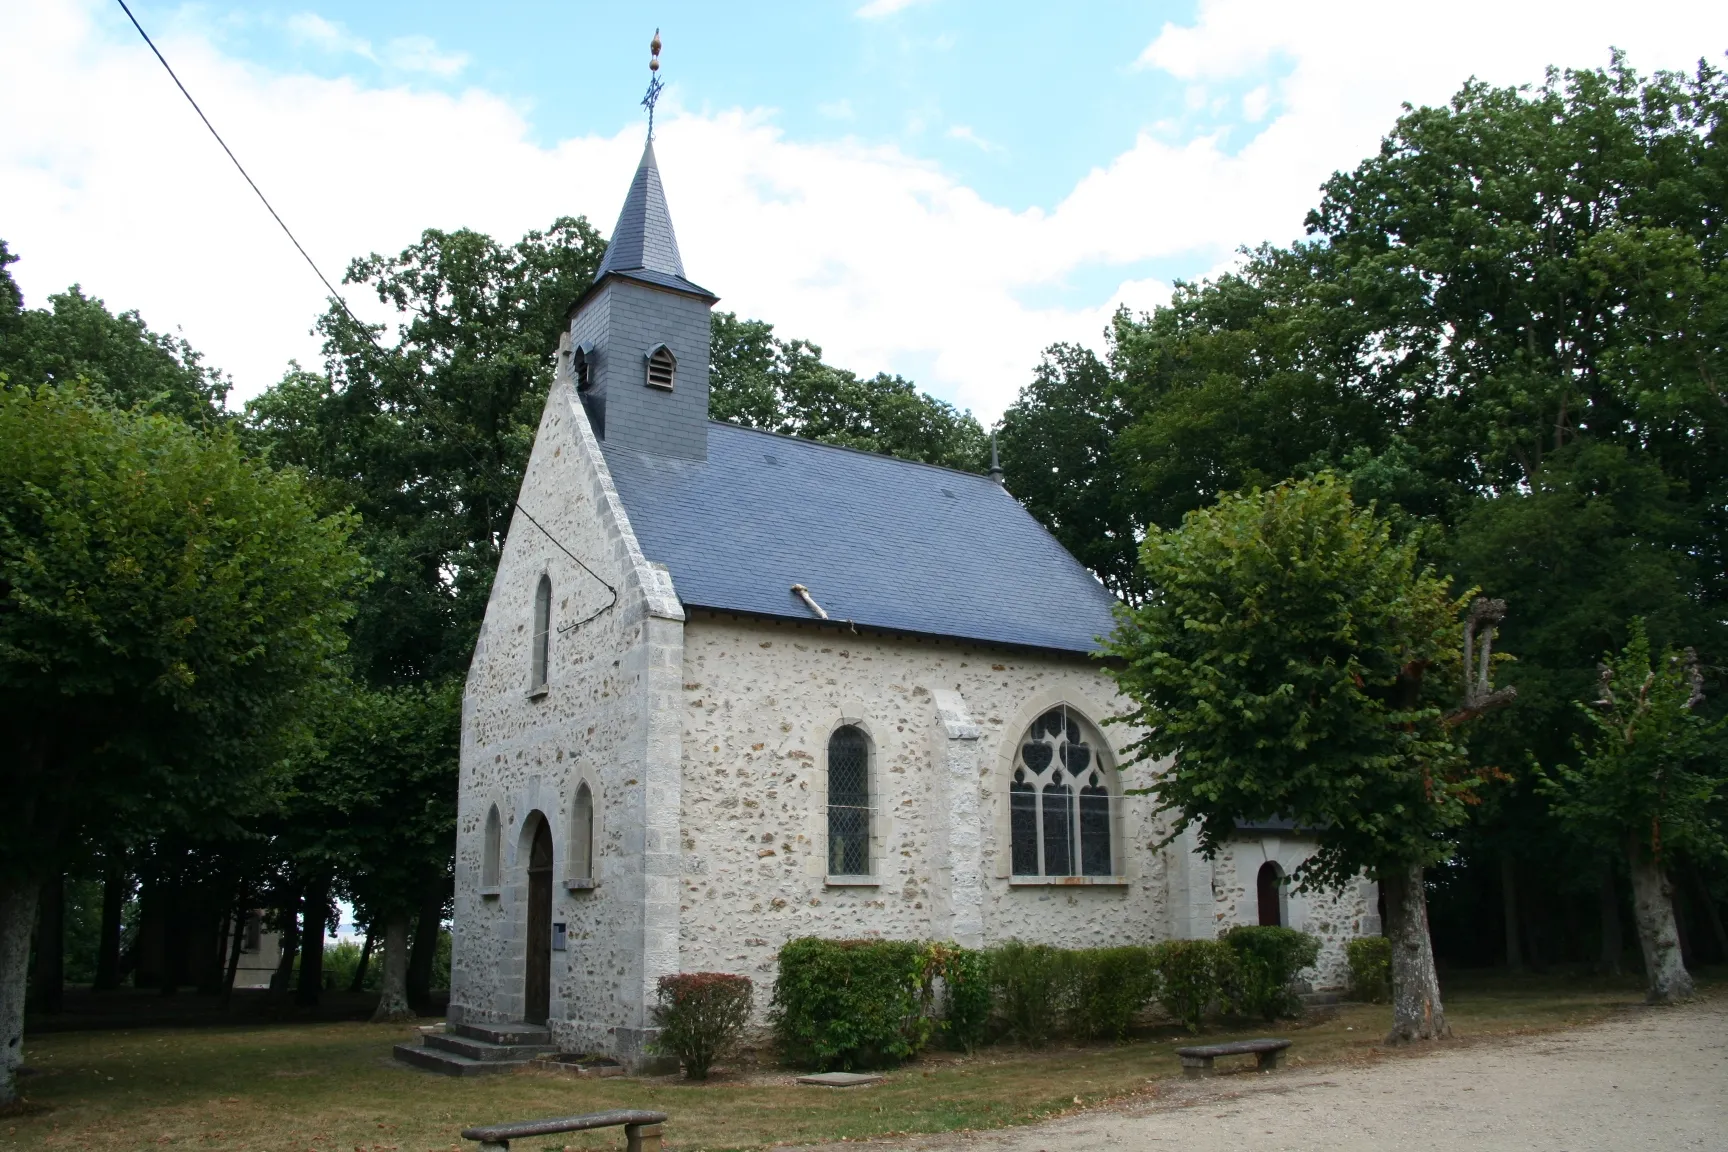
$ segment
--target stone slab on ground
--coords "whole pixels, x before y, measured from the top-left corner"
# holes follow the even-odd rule
[[[840,1072],[830,1072],[797,1077],[797,1083],[838,1088],[862,1087],[882,1082],[886,1078],[879,1074]]]

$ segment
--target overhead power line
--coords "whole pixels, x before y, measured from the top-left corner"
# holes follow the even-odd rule
[[[390,358],[393,354],[381,344],[370,326],[362,322],[352,311],[342,295],[318,266],[230,148],[133,13],[125,0],[116,1],[199,118],[269,214],[335,302],[358,330],[365,334],[382,357]],[[617,589],[579,558],[518,502],[512,501],[512,506],[561,551],[611,594],[611,601],[587,617],[561,630],[565,631],[593,619],[617,603]],[[419,382],[410,375],[403,378],[419,395],[427,415],[440,423],[456,443],[461,443],[475,463],[483,467],[485,463],[442,418]]]

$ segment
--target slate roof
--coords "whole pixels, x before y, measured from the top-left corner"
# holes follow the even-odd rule
[[[789,587],[803,583],[832,619],[877,628],[1086,653],[1113,628],[1112,597],[1009,493],[989,478],[710,421],[707,461],[676,459],[602,444],[620,497],[647,559],[666,564],[684,605],[807,620],[813,615]]]
[[[595,287],[609,275],[622,275],[662,286],[712,297],[713,293],[690,282],[685,275],[651,139],[646,145],[625,202],[594,280]]]

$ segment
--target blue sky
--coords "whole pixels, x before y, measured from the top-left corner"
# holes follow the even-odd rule
[[[320,264],[334,274],[354,255],[401,250],[427,228],[474,227],[507,241],[569,213],[609,231],[641,148],[648,39],[662,29],[666,81],[657,148],[687,270],[732,309],[824,346],[830,361],[862,372],[899,371],[933,393],[992,420],[1031,376],[1043,348],[1062,340],[1097,345],[1113,310],[1145,311],[1167,299],[1172,281],[1223,271],[1241,246],[1295,239],[1323,179],[1371,154],[1405,103],[1442,103],[1472,74],[1495,84],[1538,84],[1547,65],[1600,67],[1616,45],[1641,69],[1686,67],[1728,49],[1728,5],[1687,0],[1468,0],[1389,4],[1381,0],[1227,0],[974,3],[952,0],[715,4],[296,2],[273,4],[135,2],[135,11]],[[179,329],[234,379],[236,400],[270,386],[293,359],[316,365],[323,292],[208,138],[111,0],[0,0],[0,105],[11,113],[0,136],[0,234],[23,259],[13,270],[33,306],[72,282],[160,328]],[[386,320],[377,303],[350,292],[354,307]]]

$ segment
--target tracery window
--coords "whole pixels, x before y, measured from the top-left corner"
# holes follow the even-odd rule
[[[1036,719],[1020,743],[1009,788],[1011,869],[1015,877],[1109,876],[1115,874],[1110,769],[1101,756],[1102,741],[1068,706],[1060,705]]]
[[[546,689],[548,676],[552,588],[549,576],[542,574],[536,590],[534,608],[530,691],[537,692]]]
[[[869,787],[869,742],[863,730],[851,724],[834,730],[828,745],[828,874],[838,876],[861,876],[870,874],[871,805]]]

